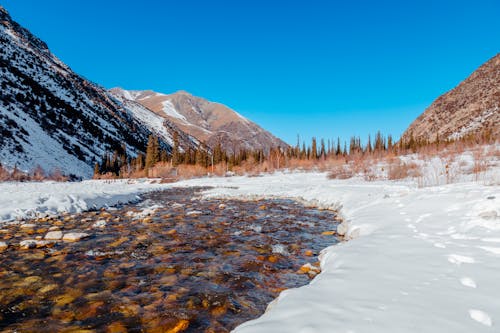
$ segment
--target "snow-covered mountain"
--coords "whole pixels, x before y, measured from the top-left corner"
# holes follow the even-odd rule
[[[118,88],[114,88],[109,91],[115,96],[137,102],[154,112],[159,116],[172,122],[185,132],[197,138],[200,142],[204,142],[213,149],[219,142],[227,152],[233,152],[242,149],[262,149],[266,151],[277,146],[285,147],[288,145],[259,126],[223,104],[211,102],[183,91],[167,95],[149,90],[141,91],[131,91]]]
[[[13,20],[4,8],[0,6],[0,135],[0,161],[4,166],[20,168],[27,171],[39,165],[47,171],[58,168],[64,173],[84,177],[92,175],[93,165],[106,151],[125,150],[132,156],[140,151],[144,151],[149,134],[156,132],[160,137],[160,143],[166,150],[171,150],[173,131],[179,131],[180,147],[197,146],[196,140],[181,132],[176,126],[137,103],[121,100],[111,95],[104,89],[92,83],[75,73],[50,52],[47,45]]]
[[[412,123],[402,136],[407,140],[412,136],[417,139],[427,139],[434,142],[438,134],[441,139],[457,139],[470,134],[481,133],[489,129],[496,138],[500,133],[500,54],[498,54],[481,66],[455,88],[436,99],[429,108]]]

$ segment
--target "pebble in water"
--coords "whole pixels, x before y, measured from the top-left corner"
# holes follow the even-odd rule
[[[42,325],[46,331],[97,331],[119,332],[132,331],[161,332],[228,332],[239,324],[263,314],[268,304],[284,289],[304,285],[321,270],[313,255],[338,240],[333,233],[325,237],[321,233],[334,231],[336,224],[334,212],[309,209],[288,200],[270,200],[254,202],[227,200],[193,200],[195,193],[193,189],[175,189],[146,195],[146,201],[109,210],[43,218],[28,222],[35,227],[24,228],[14,225],[2,227],[0,234],[0,297],[0,330],[15,331],[29,331]],[[8,244],[23,244],[26,250],[17,251],[15,246],[1,247]]]

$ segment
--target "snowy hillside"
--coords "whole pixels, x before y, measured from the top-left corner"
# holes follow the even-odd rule
[[[142,123],[146,118],[138,116],[137,108],[129,109],[110,96],[107,91],[76,74],[51,53],[45,43],[14,22],[6,11],[0,6],[0,85],[2,93],[0,97],[0,164],[11,168],[15,166],[27,172],[39,165],[48,172],[58,167],[63,173],[84,177],[91,177],[94,163],[100,160],[105,151],[126,150],[129,155],[133,156],[140,151],[144,151],[147,139],[153,128],[151,122]],[[171,146],[170,126],[162,130],[162,145],[168,150]],[[185,145],[196,144],[184,134],[180,138],[188,140]]]
[[[179,147],[181,151],[185,151],[188,148],[196,149],[200,146],[200,142],[195,138],[185,133],[169,120],[162,117],[145,107],[141,104],[128,99],[124,96],[110,93],[110,97],[120,105],[136,120],[146,127],[160,139],[168,144],[167,150],[170,151],[170,148],[174,146],[174,133],[176,133],[179,141]]]
[[[184,91],[180,91],[172,94],[164,94],[148,90],[142,91],[138,90],[134,91],[125,90],[121,88],[112,88],[109,93],[120,98],[136,102],[153,111],[159,116],[169,121],[191,136],[213,148],[220,143],[223,149],[229,152],[235,152],[241,149],[262,149],[266,151],[274,147],[285,147],[288,145],[259,126],[223,104],[211,102],[202,98],[194,96]]]

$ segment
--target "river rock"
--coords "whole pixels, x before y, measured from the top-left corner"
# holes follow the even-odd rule
[[[7,249],[8,248],[8,244],[4,242],[0,241],[0,252],[1,252]]]
[[[24,240],[19,243],[21,249],[32,249],[37,247],[37,241],[33,239],[27,239],[29,240]]]
[[[21,223],[20,228],[25,229],[32,229],[36,227],[36,225],[35,224],[25,223],[23,224],[22,225]]]
[[[56,231],[50,231],[46,234],[44,238],[47,240],[59,240],[63,238],[63,234],[62,231],[58,230],[54,230]]]
[[[194,211],[190,211],[186,213],[186,216],[200,215],[204,213],[203,212],[198,210],[192,210]]]
[[[80,241],[82,239],[89,237],[89,234],[85,233],[75,232],[70,232],[72,233],[68,233],[64,234],[63,238],[63,241],[72,242]]]
[[[343,222],[337,226],[337,234],[341,236],[345,235],[346,234],[348,230],[348,226],[347,226],[346,222]]]
[[[105,227],[107,223],[106,222],[105,220],[99,220],[95,222],[92,226],[94,228],[99,228],[101,229]]]
[[[171,207],[175,209],[176,209],[184,207],[184,204],[177,203],[173,203]]]

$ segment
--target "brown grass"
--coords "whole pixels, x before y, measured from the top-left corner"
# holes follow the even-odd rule
[[[416,177],[421,176],[421,171],[419,167],[416,163],[412,162],[405,163],[397,158],[389,164],[388,169],[388,180],[398,180],[407,178],[412,177]]]

